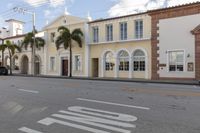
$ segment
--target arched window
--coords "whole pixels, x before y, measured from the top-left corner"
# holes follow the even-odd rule
[[[124,51],[122,51],[118,54],[119,60],[119,71],[129,71],[129,56],[128,52],[127,52],[123,50]]]
[[[115,62],[114,61],[114,57],[112,52],[107,52],[105,55],[105,70],[108,71],[112,71],[114,68]]]
[[[133,55],[133,64],[134,68],[133,66],[135,72],[136,71],[145,71],[146,68],[145,67],[146,62],[145,61],[145,53],[141,50],[136,50]]]

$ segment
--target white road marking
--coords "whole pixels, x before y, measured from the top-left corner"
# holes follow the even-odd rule
[[[135,127],[137,126],[132,123],[133,122],[137,121],[137,117],[133,116],[134,115],[123,114],[115,112],[110,112],[108,111],[91,108],[76,106],[71,106],[73,107],[68,107],[68,111],[62,110],[58,111],[58,113],[54,114],[53,114],[49,117],[43,119],[37,122],[38,123],[46,126],[50,126],[54,124],[58,124],[78,129],[93,133],[111,133],[115,132],[124,133],[131,133],[131,129],[137,128]],[[19,130],[26,133],[43,133],[26,127],[23,127],[19,129]]]
[[[150,110],[151,109],[147,107],[137,106],[128,105],[115,103],[102,101],[94,100],[90,99],[78,98],[77,99],[77,100],[91,102],[105,104],[119,106],[133,108],[146,110]]]
[[[20,91],[32,93],[36,94],[40,93],[37,91],[29,90],[21,89],[17,89]]]
[[[105,111],[96,109],[89,108],[76,106],[72,106],[74,107],[69,107],[68,110],[74,112],[76,112],[84,114],[88,114],[92,116],[96,116],[106,118],[120,121],[131,122],[135,121],[138,119],[135,116],[124,114],[112,112]]]
[[[38,131],[25,127],[23,127],[17,130],[27,133],[43,133]]]
[[[38,123],[48,126],[55,123],[71,127],[79,129],[84,130],[95,133],[111,133],[106,131],[101,130],[88,127],[80,125],[67,122],[51,118],[47,118],[49,117],[46,118],[42,120],[38,121]]]

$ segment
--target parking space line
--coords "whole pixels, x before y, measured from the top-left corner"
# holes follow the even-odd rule
[[[37,91],[29,90],[21,89],[17,89],[20,91],[32,93],[36,94],[40,93]]]
[[[23,127],[17,130],[27,133],[43,133],[38,131],[25,127]]]
[[[94,100],[91,99],[77,98],[77,100],[82,101],[92,102],[97,103],[105,104],[119,106],[131,108],[133,108],[145,110],[150,110],[150,108],[146,107],[138,106],[128,105],[115,103],[102,101]]]

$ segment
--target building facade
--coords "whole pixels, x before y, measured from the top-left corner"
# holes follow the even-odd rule
[[[2,33],[1,36],[2,37],[1,42],[1,43],[5,42],[4,43],[8,40],[13,44],[17,44],[20,48],[26,34],[23,33],[23,24],[25,24],[21,21],[11,19],[6,21],[8,23],[8,27],[5,31],[7,32],[0,32]],[[31,47],[26,48],[28,49],[22,48],[21,52],[16,51],[15,55],[13,55],[12,60],[12,68],[14,73],[29,74],[31,74],[31,62],[32,52]],[[45,52],[45,48],[39,48],[41,49],[36,49],[35,64],[35,68],[36,74],[45,74],[46,65],[44,63],[46,59],[44,59]],[[10,63],[9,51],[5,50],[3,55],[1,51],[1,64],[3,64],[8,68],[11,66]],[[36,35],[36,37],[40,37],[44,38],[44,32],[38,32]]]
[[[89,42],[90,50],[90,77],[101,77],[124,78],[142,78],[149,79],[151,76],[151,20],[150,16],[146,13],[139,14],[120,17],[98,20],[89,22],[90,44]]]
[[[195,3],[189,4],[163,9],[161,9],[150,11],[149,13],[152,19],[152,28],[151,26],[152,34],[152,79],[200,79],[200,56],[199,41],[200,7],[200,3],[199,2]]]
[[[75,29],[81,29],[84,35],[82,48],[79,47],[77,43],[73,41],[72,44],[72,74],[73,76],[84,77],[88,77],[89,69],[88,65],[89,55],[88,36],[88,19],[67,15],[62,15],[56,19],[51,23],[49,25],[45,26],[43,30],[45,31],[46,40],[45,51],[46,49],[45,56],[46,62],[45,60],[46,68],[45,75],[64,76],[69,76],[70,64],[69,49],[65,50],[62,46],[61,48],[57,50],[55,43],[57,37],[59,36],[58,27],[62,26],[66,26],[71,32]]]
[[[42,32],[38,32],[37,36],[44,38],[46,43],[44,48],[36,50],[36,59],[35,66],[37,74],[44,75],[65,76],[69,76],[70,65],[69,58],[69,49],[65,50],[62,46],[58,51],[54,42],[59,35],[57,28],[64,25],[72,31],[75,29],[81,29],[84,34],[83,43],[83,47],[81,48],[73,41],[72,54],[72,75],[78,77],[91,77],[114,78],[131,78],[152,79],[156,80],[161,79],[200,79],[200,7],[200,2],[190,4],[182,5],[168,8],[153,10],[142,13],[135,14],[124,16],[105,19],[101,19],[93,21],[85,18],[81,18],[64,14],[57,18],[52,22],[44,27]],[[31,74],[31,47],[13,56],[14,69],[18,69],[18,73]],[[21,42],[24,38],[23,29],[19,30],[20,24],[24,24],[21,21],[9,20],[10,26],[16,30],[11,30],[13,35],[4,37],[4,40],[9,40],[17,44]],[[9,64],[8,55],[5,51],[4,59],[6,65]],[[12,33],[6,30],[6,34],[2,33],[1,38],[8,33]]]

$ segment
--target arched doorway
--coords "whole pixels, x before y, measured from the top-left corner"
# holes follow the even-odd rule
[[[134,51],[132,55],[132,60],[133,70],[132,68],[133,73],[132,77],[136,78],[140,78],[145,79],[143,78],[148,78],[148,70],[147,55],[146,51],[142,49],[138,49],[134,50]]]
[[[104,71],[103,69],[104,75],[102,76],[107,77],[114,77],[115,75],[115,62],[116,60],[114,56],[114,53],[110,51],[107,51],[104,55],[103,61],[104,67],[103,66]]]
[[[13,68],[12,69],[16,71],[20,70],[19,69],[19,59],[17,55],[13,57],[13,67],[12,65]]]
[[[40,60],[39,56],[35,56],[35,74],[38,75],[40,74]]]
[[[25,54],[22,58],[21,63],[21,73],[24,74],[28,74],[28,70],[29,66],[28,68],[29,62],[29,60],[27,56]]]

